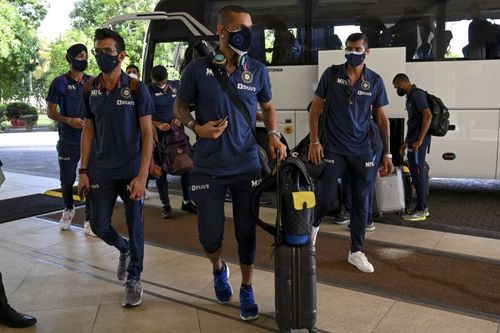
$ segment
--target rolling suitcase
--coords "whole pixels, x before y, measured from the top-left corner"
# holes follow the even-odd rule
[[[375,188],[375,200],[377,211],[380,215],[382,213],[399,212],[405,210],[405,191],[403,181],[402,173],[400,168],[396,167],[394,173],[381,177],[378,173]]]
[[[296,244],[292,245],[290,240],[298,239],[285,237],[287,232],[290,228],[287,223],[293,220],[292,224],[297,224],[300,217],[311,220],[302,222],[312,224],[313,214],[308,214],[307,209],[311,210],[314,206],[311,202],[306,203],[310,191],[296,191],[287,181],[292,182],[295,177],[283,176],[280,163],[278,164],[277,173],[277,214],[276,227],[271,226],[258,218],[257,210],[253,209],[254,215],[257,215],[258,225],[275,236],[274,262],[275,276],[275,311],[276,321],[280,332],[289,332],[293,329],[306,329],[310,332],[317,332],[315,325],[317,316],[316,281],[316,249],[310,242],[309,235],[302,244]],[[274,180],[271,175],[261,183],[254,193],[254,208],[262,191],[270,185],[274,184]],[[282,200],[282,195],[292,194],[296,212],[286,213],[290,208],[290,203]],[[288,159],[285,163],[286,167],[297,162]],[[301,160],[297,165],[301,168]],[[297,202],[296,198],[302,198]],[[291,188],[293,192],[288,192]],[[284,215],[292,215],[288,217]],[[310,226],[308,229],[310,234]]]

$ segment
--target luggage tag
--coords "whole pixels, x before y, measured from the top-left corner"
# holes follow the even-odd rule
[[[316,203],[315,196],[314,192],[310,191],[302,191],[300,192],[292,192],[292,197],[294,205],[294,209],[298,211],[315,207]]]

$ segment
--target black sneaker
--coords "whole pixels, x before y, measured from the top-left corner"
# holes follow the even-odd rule
[[[196,206],[192,200],[184,200],[182,201],[181,210],[188,212],[190,212],[194,214],[197,214],[197,211]]]
[[[166,219],[170,219],[174,216],[173,215],[172,209],[170,205],[164,205],[162,209],[162,210],[161,214],[162,218]]]

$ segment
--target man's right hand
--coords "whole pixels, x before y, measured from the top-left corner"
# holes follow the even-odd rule
[[[79,176],[78,189],[78,193],[81,197],[84,193],[88,193],[90,190],[90,182],[89,178],[87,174],[80,174]]]
[[[211,121],[208,122],[203,125],[196,125],[195,128],[195,133],[200,137],[210,139],[216,139],[221,136],[224,131],[227,127],[228,126],[228,122],[229,121],[220,119],[221,120]]]
[[[401,146],[399,150],[400,157],[401,156],[405,156],[407,147],[407,143],[405,141]]]
[[[309,160],[313,162],[313,164],[319,164],[324,156],[323,148],[321,144],[319,143],[315,144],[310,144],[309,149],[308,156]]]

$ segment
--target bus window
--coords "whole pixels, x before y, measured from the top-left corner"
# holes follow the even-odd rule
[[[180,72],[179,72],[184,56],[185,52],[188,47],[188,42],[166,42],[164,43],[159,43],[155,44],[153,63],[153,67],[158,65],[162,65],[167,68],[168,76],[170,80],[180,80]]]
[[[447,15],[446,30],[449,30],[453,36],[450,42],[446,56],[449,58],[462,58],[475,60],[500,58],[500,14],[497,9],[497,2],[491,1],[479,3],[475,1],[465,1],[460,3],[450,2],[447,8]]]
[[[406,47],[406,61],[423,61],[444,60],[449,58],[483,59],[500,58],[500,12],[498,8],[498,0],[486,0],[479,2],[475,0],[402,0],[398,1],[380,0],[323,0],[311,1],[297,0],[279,1],[257,0],[242,0],[237,2],[251,13],[253,22],[251,56],[268,65],[300,65],[317,64],[319,50],[341,49],[348,35],[355,32],[363,32],[368,36],[370,47]],[[161,0],[155,9],[169,12],[186,11],[215,33],[218,9],[232,2],[217,0]],[[170,40],[184,34],[183,30],[173,29],[175,36],[169,35]],[[156,41],[167,29],[158,29],[157,34],[151,34]]]

